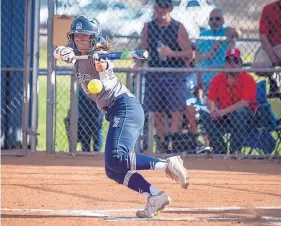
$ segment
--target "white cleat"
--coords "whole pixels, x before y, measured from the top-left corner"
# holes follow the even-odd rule
[[[174,157],[167,158],[167,165],[168,163],[166,170],[165,169],[166,176],[174,180],[181,185],[182,188],[186,189],[188,186],[188,174],[183,164],[183,161],[180,156],[172,156]]]
[[[148,197],[148,200],[145,209],[136,212],[136,216],[140,218],[150,218],[157,215],[158,213],[159,212],[163,210],[171,203],[171,199],[168,195],[163,192],[161,192],[157,195],[153,196],[152,195]]]

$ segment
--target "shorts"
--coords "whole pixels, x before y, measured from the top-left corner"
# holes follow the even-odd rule
[[[155,112],[159,112],[180,111],[186,109],[186,94],[187,90],[186,83],[186,73],[147,73],[145,79],[144,105],[144,109],[147,111]]]
[[[259,67],[263,67],[265,68],[272,67],[272,61],[268,53],[261,47],[260,46],[256,53],[254,58],[253,65],[257,65]],[[280,60],[281,58],[281,45],[277,45],[273,47],[273,49],[279,58]]]

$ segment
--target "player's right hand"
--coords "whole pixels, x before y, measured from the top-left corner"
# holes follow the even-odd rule
[[[69,47],[66,47],[62,49],[60,53],[62,61],[69,63],[72,63],[73,59],[73,58],[75,55],[74,51],[73,49]]]

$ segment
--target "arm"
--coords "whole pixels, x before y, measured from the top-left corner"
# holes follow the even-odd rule
[[[190,41],[189,36],[186,30],[182,24],[179,29],[178,39],[179,45],[182,50],[183,51],[174,51],[174,57],[182,57],[186,62],[190,62],[193,58],[192,50]]]
[[[99,60],[95,60],[95,67],[98,72],[103,72],[108,69],[110,65],[108,61],[104,60],[98,61]]]
[[[261,46],[269,55],[273,62],[273,64],[278,64],[280,60],[274,51],[272,46],[269,41],[268,36],[270,32],[271,28],[270,26],[270,22],[275,22],[270,20],[269,10],[268,10],[267,6],[265,6],[262,12],[262,13],[259,25],[259,29]]]
[[[213,45],[210,51],[206,53],[200,55],[200,54],[197,50],[196,52],[196,56],[198,62],[199,60],[199,62],[206,59],[210,59],[214,57],[218,48],[220,47],[221,43],[220,41],[216,41]]]
[[[235,29],[231,27],[227,27],[226,36],[226,37],[230,39],[237,38],[239,37],[239,35],[236,29]]]
[[[207,106],[210,111],[211,112],[212,112],[217,109],[215,105],[215,103],[212,99],[211,101],[208,97],[207,102]]]
[[[219,85],[217,77],[215,76],[212,80],[210,84],[208,93],[207,106],[210,111],[211,112],[215,111],[217,108],[215,102],[218,98],[218,92],[217,87],[219,87]]]
[[[199,60],[199,62],[206,59],[210,59],[216,54],[214,52],[210,52],[206,53],[200,55],[198,51],[196,51],[196,55],[197,63]]]
[[[226,33],[226,35],[228,43],[228,48],[232,48],[235,47],[235,41],[232,39],[240,37],[239,36],[239,34],[237,30],[231,27],[228,27]]]
[[[279,65],[280,60],[275,52],[266,35],[262,34],[260,34],[260,39],[262,48],[267,52],[272,60],[273,64],[278,65]]]
[[[245,100],[240,100],[240,101],[224,109],[216,109],[216,108],[212,111],[211,112],[211,118],[214,120],[216,120],[228,114],[229,113],[231,113],[235,111],[240,108],[248,107],[249,106],[249,102]]]
[[[165,46],[161,48],[161,55],[170,57],[181,58],[184,60],[186,65],[190,65],[189,64],[192,59],[192,50],[188,33],[187,32],[183,25],[180,25],[178,35],[178,41],[179,45],[182,50],[183,51],[174,51],[169,48],[170,47]]]
[[[223,109],[225,112],[225,114],[231,113],[237,110],[238,109],[248,107],[250,103],[248,101],[244,100],[240,100],[240,101],[232,105],[227,108]]]

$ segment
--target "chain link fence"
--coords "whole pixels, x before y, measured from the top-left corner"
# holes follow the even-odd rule
[[[25,118],[23,113],[24,105],[24,83],[26,74],[24,74],[25,62],[24,58],[26,49],[25,43],[26,37],[26,26],[25,22],[26,20],[25,1],[16,4],[15,1],[4,1],[0,4],[2,5],[1,16],[1,68],[1,149],[9,150],[14,149],[19,149],[23,148],[24,143],[28,142],[23,138],[24,122]]]
[[[55,1],[55,14],[73,16],[84,15],[90,18],[95,18],[101,23],[104,36],[109,38],[114,50],[132,50],[144,48],[148,50],[150,55],[148,61],[144,64],[131,61],[116,61],[115,66],[128,72],[128,68],[143,67],[143,73],[117,73],[119,78],[128,86],[132,87],[132,91],[141,100],[147,117],[141,141],[141,151],[154,149],[158,153],[175,153],[183,152],[189,154],[238,154],[242,153],[247,154],[281,154],[280,135],[280,127],[276,124],[281,116],[280,107],[280,77],[278,68],[274,71],[271,65],[258,65],[253,69],[252,64],[255,59],[255,55],[261,45],[260,41],[259,26],[261,16],[264,6],[273,1],[265,0],[252,1],[202,0],[192,0],[172,1],[173,5],[171,16],[182,24],[189,35],[190,42],[178,22],[173,21],[169,26],[161,27],[155,22],[155,18],[165,18],[169,1],[155,9],[153,1],[84,1]],[[103,150],[107,124],[96,110],[95,104],[89,101],[79,90],[77,93],[78,103],[77,123],[78,149],[86,152]],[[56,77],[55,142],[55,149],[59,151],[69,150],[71,122],[69,112],[71,100],[71,80],[69,75]],[[214,107],[227,108],[245,98],[252,103],[250,107],[243,110],[209,112],[207,105],[207,94],[215,103]],[[212,82],[215,75],[224,71],[246,71],[250,69],[250,76],[232,83],[223,77],[216,82]],[[262,25],[268,30],[268,34],[275,33],[274,25],[269,23]],[[230,52],[226,60],[226,53],[229,48],[237,48],[242,53]],[[186,50],[186,57],[180,57],[171,52],[178,52]],[[144,24],[153,21],[147,24],[147,34],[142,33]],[[267,77],[258,76],[262,71],[267,71]],[[274,98],[269,101],[267,94]],[[40,25],[44,28],[44,20]],[[147,68],[155,69],[148,72]],[[153,135],[153,144],[150,140]],[[252,104],[257,101],[259,105]]]

